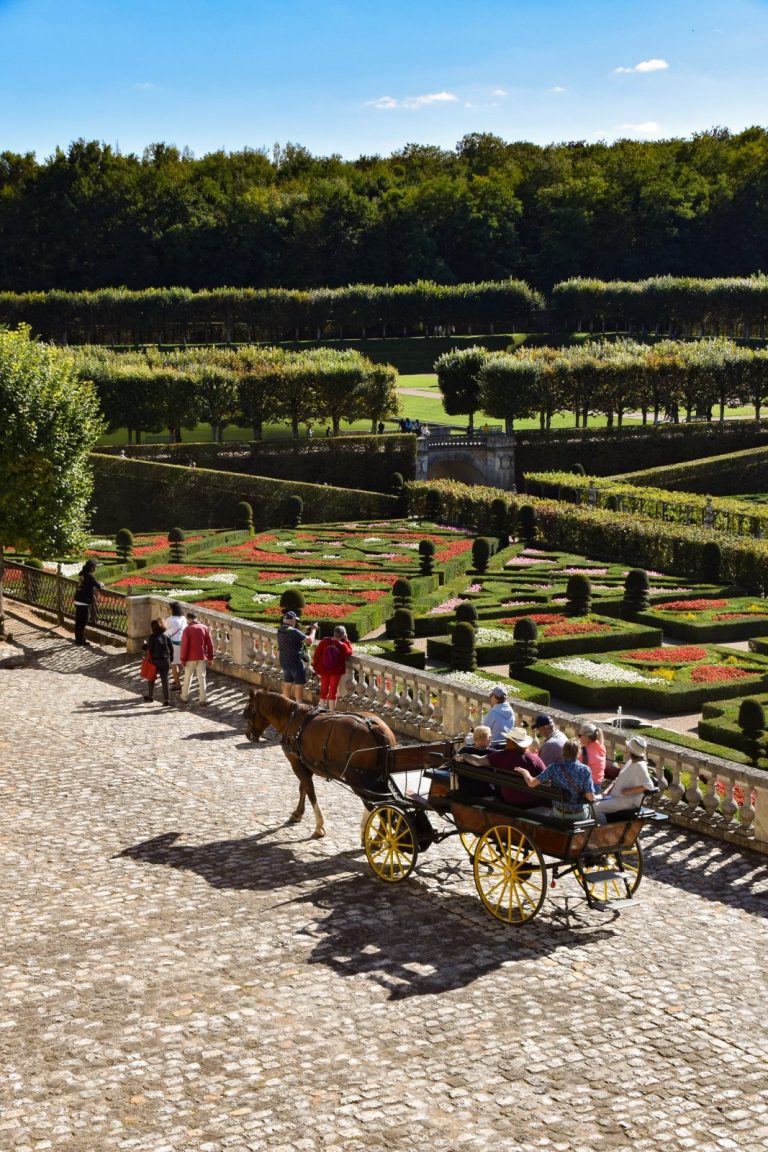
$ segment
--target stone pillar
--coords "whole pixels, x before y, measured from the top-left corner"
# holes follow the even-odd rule
[[[130,654],[140,653],[143,644],[150,632],[153,615],[152,608],[152,598],[148,596],[131,597],[127,598],[126,604],[127,612],[127,628],[126,651]]]

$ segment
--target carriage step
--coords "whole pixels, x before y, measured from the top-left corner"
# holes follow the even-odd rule
[[[589,883],[609,882],[617,879],[630,880],[630,876],[628,872],[615,870],[603,870],[601,871],[583,872],[581,875],[584,880]]]
[[[428,797],[410,790],[406,794],[407,800],[420,808],[428,809],[432,806]]]

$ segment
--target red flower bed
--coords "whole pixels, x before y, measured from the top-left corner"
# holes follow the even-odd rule
[[[147,578],[143,576],[126,576],[110,585],[112,588],[116,588],[130,586],[157,586],[158,581]]]
[[[718,665],[702,665],[692,670],[691,679],[693,683],[707,683],[722,682],[745,678],[755,674],[740,668]]]
[[[399,578],[395,574],[389,573],[375,574],[377,573],[362,573],[355,575],[343,575],[342,580],[346,583],[353,583],[367,581],[391,585]]]
[[[652,663],[691,663],[705,659],[708,654],[705,648],[697,646],[676,646],[676,647],[644,649],[637,650],[627,653],[627,659]]]
[[[688,600],[680,600],[653,605],[655,609],[663,611],[672,611],[681,612],[685,611],[702,612],[717,608],[721,608],[726,607],[728,603],[727,599],[692,599]]]
[[[217,569],[210,567],[189,566],[176,564],[166,564],[162,565],[154,566],[148,570],[149,574],[167,576],[189,576],[210,575],[217,571]]]
[[[338,605],[322,603],[308,604],[304,606],[303,616],[306,620],[321,619],[332,619],[345,618],[355,612],[355,606],[351,604]]]
[[[743,611],[739,612],[735,611],[734,612],[718,613],[713,616],[713,621],[734,620],[743,620],[755,618],[761,618],[765,613]]]
[[[554,623],[544,627],[542,633],[545,638],[550,638],[602,633],[612,631],[613,626],[607,623],[572,620],[566,620],[560,623]]]
[[[223,599],[209,599],[211,600],[196,601],[194,605],[207,609],[222,612],[227,612],[230,610],[228,601]]]
[[[354,594],[362,601],[368,603],[373,603],[388,595],[387,590],[363,590]]]

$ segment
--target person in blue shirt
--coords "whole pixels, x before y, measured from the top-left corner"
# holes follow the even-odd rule
[[[502,684],[495,684],[490,691],[490,700],[491,706],[489,710],[482,718],[481,724],[491,729],[491,741],[504,743],[504,734],[507,730],[515,727],[515,713],[507,699],[507,690]]]
[[[563,794],[562,801],[553,801],[551,814],[567,820],[578,820],[588,818],[592,815],[589,805],[596,800],[591,772],[587,765],[578,760],[580,748],[578,741],[567,740],[563,748],[563,760],[551,763],[537,777],[533,777],[524,767],[517,767],[513,770],[523,777],[528,788],[535,788],[542,784],[560,788]]]

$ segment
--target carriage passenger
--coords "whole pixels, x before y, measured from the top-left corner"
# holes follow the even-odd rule
[[[545,767],[538,755],[529,751],[532,739],[523,728],[511,728],[504,731],[505,748],[501,750],[491,750],[485,758],[476,755],[460,753],[455,759],[480,767],[487,765],[497,771],[510,774],[518,767],[523,767],[532,778],[538,777]],[[507,803],[524,808],[535,806],[537,801],[531,797],[525,788],[500,785],[501,798]]]
[[[563,794],[563,800],[552,802],[551,809],[552,814],[562,819],[577,820],[589,818],[591,814],[589,804],[595,801],[594,785],[589,767],[578,760],[580,748],[578,741],[568,739],[563,747],[563,760],[550,763],[535,779],[523,765],[514,770],[522,776],[528,788],[533,789],[543,784],[552,785],[560,789]]]
[[[507,688],[501,684],[496,684],[490,690],[490,707],[488,711],[482,718],[482,725],[490,727],[492,734],[491,738],[492,742],[504,741],[504,732],[514,727],[515,723],[515,714],[507,698]]]
[[[472,734],[472,743],[464,746],[456,753],[455,760],[475,755],[479,763],[475,766],[488,767],[488,754],[491,750],[492,733],[489,726],[482,724],[475,727]],[[461,777],[461,791],[466,795],[479,797],[492,795],[496,790],[492,783],[467,777]]]
[[[579,729],[579,736],[581,744],[579,759],[589,767],[594,785],[596,785],[598,792],[606,774],[607,754],[601,729],[591,722],[583,722]]]
[[[609,814],[616,812],[633,811],[641,806],[644,792],[654,790],[654,784],[650,774],[647,759],[647,742],[642,736],[632,736],[626,742],[625,761],[616,779],[612,781],[599,801],[596,811],[602,823]]]

